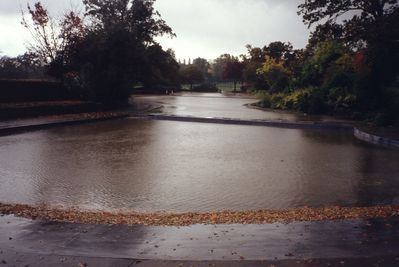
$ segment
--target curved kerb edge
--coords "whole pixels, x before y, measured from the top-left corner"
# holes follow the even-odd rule
[[[379,136],[367,133],[357,128],[354,128],[354,135],[356,138],[365,142],[377,145],[381,145],[386,147],[399,148],[399,140],[396,140]]]

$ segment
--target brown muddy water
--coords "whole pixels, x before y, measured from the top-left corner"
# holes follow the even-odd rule
[[[181,122],[124,119],[92,124],[59,127],[40,131],[0,137],[0,202],[7,203],[44,204],[89,209],[180,212],[193,211],[272,209],[306,206],[328,206],[332,205],[359,206],[399,203],[399,151],[365,144],[354,139],[350,132],[290,129]]]

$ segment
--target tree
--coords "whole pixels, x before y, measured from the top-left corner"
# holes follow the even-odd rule
[[[195,60],[194,58],[192,65],[196,66],[202,73],[204,79],[209,79],[209,71],[210,65],[208,61],[206,59],[202,58],[196,58]]]
[[[361,72],[357,71],[355,81],[356,92],[358,101],[362,111],[366,111],[382,109],[386,109],[385,101],[387,93],[394,84],[399,72],[399,67],[397,63],[399,59],[399,2],[396,0],[343,0],[338,1],[330,0],[323,1],[317,0],[307,0],[299,6],[298,14],[303,15],[303,20],[309,27],[318,23],[316,30],[312,35],[311,46],[316,47],[319,40],[324,41],[336,41],[341,42],[357,54],[356,58],[361,60],[356,60],[357,70],[362,70]]]
[[[260,64],[263,63],[266,56],[266,54],[265,50],[258,47],[254,47],[250,45],[246,45],[248,56],[249,60],[253,62],[256,62]]]
[[[287,61],[291,58],[293,50],[293,47],[291,43],[286,43],[279,41],[275,41],[277,42],[272,42],[267,46],[265,46],[263,50],[265,55],[265,56],[269,56],[269,57],[274,59],[278,62],[282,60]]]
[[[349,43],[355,48],[363,48],[383,41],[388,43],[392,42],[396,42],[399,36],[399,13],[399,2],[396,0],[341,0],[337,1],[333,0],[322,1],[318,0],[305,0],[304,4],[299,5],[298,15],[302,15],[304,23],[309,27],[315,24],[323,25],[315,31],[320,38],[322,35],[339,36]],[[346,15],[344,19],[341,18]]]
[[[109,105],[122,104],[127,102],[131,90],[135,84],[144,84],[149,86],[158,85],[164,85],[176,82],[178,65],[170,53],[162,49],[155,40],[155,37],[166,34],[173,36],[172,30],[160,16],[153,6],[154,0],[83,0],[86,10],[86,18],[88,22],[84,32],[84,36],[78,42],[69,44],[63,50],[59,52],[51,65],[51,69],[70,84],[83,90],[86,97]]]
[[[244,67],[243,63],[239,61],[239,59],[235,57],[232,57],[227,60],[223,70],[223,77],[225,80],[229,80],[233,81],[234,85],[234,92],[236,92],[236,86],[239,81],[242,81],[243,77],[243,71]]]
[[[345,27],[356,25],[359,31],[366,30],[362,27],[366,24],[372,24],[376,23],[385,17],[392,15],[397,11],[399,4],[396,0],[338,0],[340,1],[330,0],[323,1],[317,0],[305,0],[304,4],[299,5],[299,9],[298,14],[303,16],[304,23],[310,26],[323,20],[325,20],[325,24],[336,24],[339,18],[352,11],[353,16],[349,19],[342,20]]]
[[[199,83],[204,81],[204,77],[202,71],[199,69],[194,65],[188,65],[188,66],[184,68],[181,70],[181,74],[182,80],[190,85],[190,90],[192,90],[195,83]]]
[[[269,86],[266,81],[264,75],[260,75],[257,70],[261,68],[264,64],[266,58],[273,59],[277,62],[275,63],[283,62],[285,68],[286,68],[294,73],[300,72],[298,70],[298,61],[302,56],[302,51],[294,50],[292,44],[288,42],[275,41],[270,43],[262,48],[254,47],[250,45],[246,45],[247,51],[247,55],[243,56],[243,62],[244,66],[243,73],[243,80],[247,83],[253,86],[258,89],[263,89]]]
[[[44,78],[44,70],[37,58],[37,56],[29,53],[24,54],[14,58],[3,56],[5,57],[0,57],[0,78],[12,79],[27,78]]]
[[[289,71],[284,65],[284,63],[282,60],[278,61],[277,59],[271,57],[267,57],[262,67],[257,70],[257,74],[263,77],[267,83],[269,89],[272,93],[284,91],[288,87],[290,80],[291,73]]]
[[[92,25],[95,30],[112,31],[116,29],[123,29],[132,34],[141,42],[147,45],[155,43],[155,37],[167,34],[173,36],[174,34],[171,29],[161,17],[159,12],[154,9],[155,0],[117,0],[113,1],[105,0],[83,0],[86,9],[86,13],[90,18]]]
[[[223,54],[214,60],[211,65],[211,72],[214,78],[217,82],[220,82],[225,80],[223,76],[224,69],[226,68],[226,65],[229,60],[231,60],[232,56],[229,54]]]
[[[34,41],[28,45],[28,50],[31,55],[36,55],[43,65],[47,65],[54,61],[67,47],[71,47],[75,43],[82,39],[84,32],[83,19],[73,11],[68,13],[58,21],[51,16],[50,15],[45,7],[39,2],[36,2],[32,8],[28,3],[27,7],[29,15],[28,17],[23,11],[22,15],[22,25],[27,29],[28,29]]]
[[[319,25],[317,25],[315,29],[311,34],[308,42],[307,49],[309,51],[313,52],[316,48],[318,44],[322,42],[339,41],[343,43],[346,43],[343,39],[344,31],[343,26],[338,24],[332,23],[327,22],[327,23]]]
[[[323,86],[323,82],[329,74],[328,71],[332,64],[341,57],[344,53],[349,53],[349,49],[348,49],[339,42],[329,41],[331,42],[322,42],[318,44],[313,55],[308,58],[303,67],[302,76],[302,81],[303,85],[310,86]]]
[[[144,75],[142,82],[146,88],[169,87],[179,87],[179,65],[175,58],[174,51],[170,49],[165,52],[159,44],[155,44],[149,47],[148,47],[145,59],[145,68],[148,68],[148,75]]]

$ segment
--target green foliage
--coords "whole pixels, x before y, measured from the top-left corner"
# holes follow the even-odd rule
[[[326,102],[330,110],[337,114],[347,114],[353,111],[354,111],[357,100],[356,96],[350,92],[346,89],[341,87],[335,87],[337,88],[332,88],[328,91],[328,95],[326,97]]]
[[[282,93],[276,93],[278,94],[273,94],[271,97],[271,108],[276,109],[286,109],[285,104],[285,95]]]
[[[29,53],[24,53],[26,54],[13,58],[4,56],[0,58],[0,78],[11,79],[44,78],[44,68],[37,59],[36,55]]]
[[[274,59],[278,62],[282,60],[285,61],[291,60],[290,59],[293,51],[293,47],[291,43],[286,43],[279,41],[274,41],[276,42],[271,42],[269,45],[264,47],[263,49],[265,56],[265,57],[269,57]]]
[[[85,95],[89,98],[107,104],[122,104],[127,101],[131,89],[136,81],[140,79],[143,74],[143,70],[137,64],[138,62],[141,66],[145,66],[145,58],[146,50],[129,32],[122,30],[118,31],[97,31],[89,33],[81,43],[78,50],[75,53],[70,68],[77,71],[83,87],[86,90]]]
[[[223,74],[224,70],[228,60],[230,60],[231,56],[232,55],[227,54],[223,54],[214,60],[213,61],[211,65],[210,70],[214,80],[217,82],[221,82],[224,81]]]
[[[242,75],[244,66],[243,66],[242,62],[240,62],[238,58],[234,57],[232,57],[228,60],[227,60],[223,70],[223,75],[222,73],[224,80],[230,81],[229,80],[234,82],[235,83],[241,80],[242,80]]]
[[[175,59],[172,51],[165,51],[155,42],[154,37],[166,34],[173,35],[171,28],[160,17],[159,13],[154,10],[154,0],[117,0],[113,1],[103,0],[84,0],[86,11],[86,19],[91,23],[85,28],[84,35],[79,41],[59,52],[50,67],[51,72],[58,77],[64,77],[64,81],[70,86],[84,89],[84,94],[87,98],[111,105],[127,103],[131,90],[135,84],[142,84],[146,86],[173,86],[179,83],[178,71],[179,67]],[[76,72],[77,76],[72,80],[65,74]]]
[[[322,86],[326,88],[340,87],[349,88],[353,88],[355,78],[354,59],[353,55],[347,53],[343,53],[339,58],[331,63],[324,76],[322,82]]]
[[[198,69],[201,71],[202,75],[203,76],[205,80],[209,80],[209,73],[210,65],[208,61],[206,59],[202,58],[198,58],[194,59],[192,64]]]
[[[154,89],[158,88],[171,87],[178,88],[180,83],[179,69],[179,65],[175,59],[173,50],[164,51],[160,45],[154,44],[146,49],[147,51],[145,58],[145,65],[143,65],[148,71],[141,77],[141,81],[145,88],[150,88]]]
[[[261,77],[266,81],[268,85],[268,89],[272,92],[280,92],[286,90],[290,82],[291,73],[284,65],[284,61],[280,60],[279,63],[275,58],[267,57],[261,68],[257,69],[257,74]]]
[[[350,43],[352,47],[363,48],[366,42],[369,44],[383,40],[387,41],[392,40],[389,36],[394,37],[394,32],[398,30],[393,24],[388,22],[392,19],[399,23],[397,20],[399,4],[397,0],[386,0],[382,1],[376,0],[370,1],[348,0],[343,1],[331,0],[306,0],[303,4],[299,5],[298,15],[302,15],[304,21],[309,27],[315,24],[322,22],[322,29],[319,28],[316,32],[319,40],[325,39],[324,36],[328,35],[334,39],[339,38],[344,39],[346,43]],[[342,15],[347,15],[343,20]],[[388,27],[387,22],[392,25]],[[349,12],[353,12],[351,16]]]
[[[324,93],[323,91],[316,88],[307,88],[300,91],[299,92],[296,97],[296,109],[302,112],[312,114],[321,114],[325,112],[326,112],[327,108],[324,99]]]
[[[270,108],[271,106],[271,96],[268,92],[264,91],[259,91],[257,94],[257,98],[261,99],[260,100],[257,104],[259,107],[266,108]]]
[[[202,72],[197,66],[193,65],[189,65],[184,68],[182,68],[180,72],[181,80],[185,83],[186,83],[190,84],[190,88],[192,91],[194,83],[200,83],[204,81],[204,77]]]
[[[355,118],[369,118],[369,121],[379,124],[391,124],[398,119],[398,109],[393,107],[399,106],[399,101],[390,88],[397,88],[395,82],[399,74],[399,67],[397,63],[399,59],[399,43],[397,42],[399,34],[399,2],[394,0],[380,1],[358,1],[354,0],[342,1],[328,0],[324,1],[314,0],[307,0],[300,5],[298,14],[302,15],[305,23],[309,26],[318,24],[315,30],[312,34],[306,51],[307,59],[303,68],[300,82],[304,85],[319,87],[324,93],[324,99],[329,112],[358,114]],[[341,16],[345,15],[345,19]]]
[[[337,60],[345,54],[346,50],[341,43],[333,42],[323,42],[318,44],[316,49],[311,57],[306,61],[302,71],[301,80],[303,85],[323,86],[323,80],[327,79],[330,74],[328,71]]]
[[[295,110],[311,114],[320,114],[324,113],[329,110],[329,106],[326,104],[325,93],[317,88],[308,87],[310,88],[299,89],[301,90],[295,90],[289,93],[280,93],[272,94],[264,93],[258,96],[260,99],[258,105],[262,107],[269,107],[274,109],[291,110]],[[349,99],[346,101],[350,101]]]

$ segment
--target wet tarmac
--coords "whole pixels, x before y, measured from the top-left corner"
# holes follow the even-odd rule
[[[397,267],[399,263],[399,257],[395,256],[356,258],[324,259],[294,260],[247,261],[243,260],[237,261],[183,261],[151,260],[121,259],[99,257],[86,257],[54,255],[41,255],[25,253],[20,253],[13,251],[3,251],[3,261],[3,266],[18,267],[52,267],[56,266],[69,267],[130,267],[134,266],[141,267],[319,267],[323,266],[328,267],[340,267],[344,266],[355,267]]]
[[[362,220],[349,220],[345,221],[258,225],[196,225],[188,227],[157,227],[129,226],[87,225],[32,221],[11,216],[2,216],[0,220],[0,259],[12,264],[17,261],[35,263],[48,258],[50,262],[58,261],[67,263],[71,259],[86,261],[101,258],[115,261],[119,260],[122,264],[108,266],[123,266],[129,259],[129,264],[143,263],[147,260],[161,262],[166,261],[163,266],[177,266],[183,262],[220,263],[224,267],[228,263],[246,262],[260,264],[277,262],[287,264],[278,266],[307,266],[317,259],[324,263],[339,263],[345,259],[357,260],[362,262],[382,260],[389,262],[397,262],[399,254],[399,218]]]

